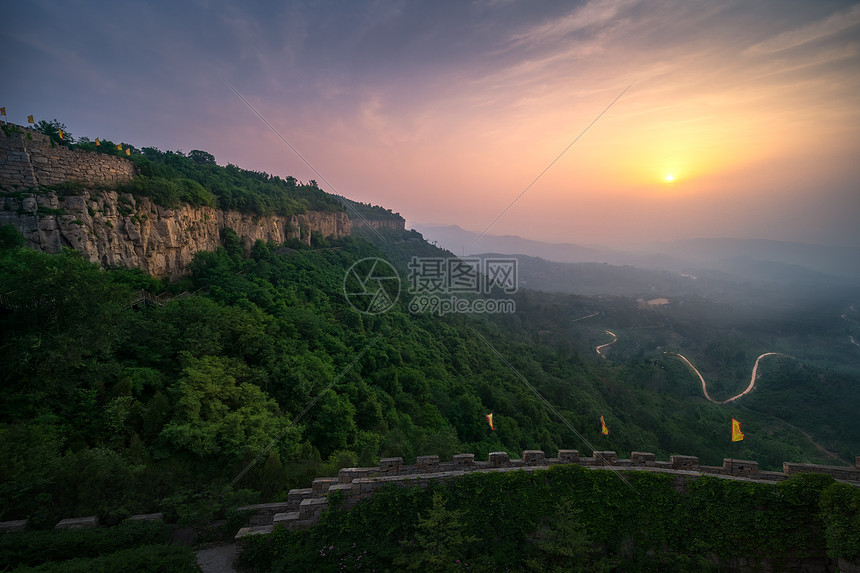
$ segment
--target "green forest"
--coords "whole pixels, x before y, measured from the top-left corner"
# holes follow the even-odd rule
[[[682,311],[650,309],[624,297],[589,297],[522,290],[513,294],[516,314],[417,314],[410,311],[411,295],[403,288],[393,308],[379,315],[357,313],[344,295],[344,282],[351,265],[373,256],[391,262],[405,283],[411,256],[451,258],[413,231],[365,231],[334,241],[315,236],[314,245],[256,243],[249,252],[229,228],[218,251],[197,253],[186,277],[170,284],[133,269],[103,269],[69,249],[52,255],[25,248],[23,236],[7,225],[0,233],[0,520],[28,519],[32,530],[49,529],[61,518],[96,514],[105,525],[121,524],[129,515],[161,511],[169,522],[197,526],[226,518],[226,531],[243,521],[234,509],[241,504],[284,500],[288,491],[345,467],[377,465],[382,457],[400,456],[413,464],[417,455],[471,453],[483,460],[493,451],[506,451],[517,459],[523,450],[615,450],[620,458],[637,451],[698,456],[702,464],[719,465],[730,455],[730,418],[742,419],[747,438],[735,446],[734,457],[759,461],[761,469],[782,470],[782,461],[852,464],[860,442],[858,368],[829,348],[832,327],[800,314],[767,325],[724,322],[709,302],[691,298]],[[553,570],[575,546],[588,570],[617,569],[610,557],[667,547],[671,567],[698,566],[708,558],[704,548],[688,563],[679,556],[686,551],[665,516],[654,517],[652,538],[626,524],[604,533],[579,498],[567,500],[557,492],[512,507],[497,499],[499,514],[467,504],[466,496],[490,495],[490,482],[469,481],[446,490],[392,492],[350,516],[335,512],[308,536],[282,532],[244,557],[251,567],[290,570],[267,544],[284,544],[309,564],[319,557],[318,541],[332,537],[361,546],[360,520],[381,519],[388,504],[414,504],[415,512],[399,515],[403,534],[373,556],[382,569],[406,566],[390,554],[392,546],[411,558],[427,550],[421,527],[448,527],[449,555],[480,556],[489,571],[510,562],[520,569]],[[184,203],[286,216],[309,209],[343,210],[343,201],[310,184],[216,164],[210,153],[165,152],[148,147],[130,154],[141,174],[124,189],[168,206]],[[671,353],[683,351],[714,381],[711,393],[724,398],[744,388],[754,356],[771,349],[790,354],[766,364],[756,392],[739,402],[720,406],[705,401],[697,378]],[[689,515],[728,496],[775,496],[703,479],[700,498],[675,499]],[[792,482],[806,494],[804,522],[814,529],[830,518],[817,502],[830,483]],[[641,510],[618,486],[587,485],[618,514]],[[162,547],[166,534],[127,526],[132,546]],[[184,564],[189,556],[129,551],[123,564],[173,559]],[[518,527],[510,546],[495,543],[483,520],[502,528]],[[672,497],[671,488],[641,476],[643,492]],[[607,328],[620,336],[607,359],[596,356],[595,346],[608,342]],[[397,216],[380,207],[355,203],[366,216]],[[585,480],[573,468],[546,480]],[[817,447],[812,438],[839,456],[837,461]],[[519,524],[532,502],[541,508]],[[503,487],[519,491],[521,475]],[[75,146],[95,150],[95,144],[84,139]],[[612,431],[601,435],[600,416]],[[821,537],[815,551],[832,541]],[[161,296],[142,299],[140,290]]]
[[[27,517],[44,526],[66,516],[97,514],[115,522],[130,514],[162,509],[184,511],[202,491],[215,496],[277,436],[283,434],[276,447],[235,486],[255,499],[270,500],[342,467],[375,465],[380,457],[402,456],[407,462],[422,454],[472,453],[484,460],[490,451],[505,450],[517,458],[522,450],[611,449],[626,457],[630,451],[652,451],[664,460],[674,453],[698,455],[702,463],[717,465],[728,455],[728,419],[741,418],[750,438],[739,444],[735,457],[758,460],[764,469],[779,469],[783,461],[825,460],[803,436],[751,407],[707,404],[684,365],[668,357],[641,357],[618,363],[602,363],[587,352],[590,344],[529,341],[538,324],[559,314],[538,292],[518,292],[519,314],[508,316],[410,314],[405,293],[390,312],[375,316],[357,313],[342,295],[345,272],[356,260],[385,254],[368,241],[350,237],[315,249],[299,246],[283,256],[259,241],[247,256],[235,234],[228,233],[225,248],[197,254],[187,278],[169,285],[130,269],[103,270],[69,249],[55,256],[16,246],[14,233],[7,228],[0,263],[0,292],[5,294],[0,341],[3,352],[0,442],[3,519]],[[131,306],[139,289],[173,296],[166,305]],[[609,437],[600,435],[599,416],[603,415],[612,431]],[[326,388],[318,402],[298,421],[293,419]],[[553,414],[530,386],[554,405],[564,420]],[[839,395],[840,373],[833,371],[831,389]],[[491,432],[483,415],[493,411],[496,430]],[[588,305],[589,301],[571,296],[567,305]],[[800,389],[785,400],[803,400],[806,391]],[[794,367],[787,361],[777,372],[789,373]],[[393,246],[412,250],[408,241]]]

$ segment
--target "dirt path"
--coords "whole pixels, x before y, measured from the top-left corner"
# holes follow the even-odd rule
[[[236,556],[236,544],[219,546],[203,550],[197,552],[197,561],[203,573],[237,573],[232,565],[233,561]]]

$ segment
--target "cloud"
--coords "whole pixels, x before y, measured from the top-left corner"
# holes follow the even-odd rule
[[[777,53],[789,50],[815,42],[830,38],[850,28],[860,25],[860,4],[830,15],[815,22],[804,24],[798,27],[781,33],[762,42],[757,43],[746,50],[747,55],[758,56]]]

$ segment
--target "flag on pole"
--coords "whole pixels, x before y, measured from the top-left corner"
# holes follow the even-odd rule
[[[493,432],[495,429],[493,423],[493,414],[491,413],[484,416],[486,417],[490,427]]]
[[[4,107],[0,107],[0,116],[6,116],[6,108]]]
[[[95,144],[96,146],[100,146],[100,141],[98,137],[95,140]]]
[[[28,118],[28,123],[30,124],[34,124],[34,120],[33,115],[29,115]]]
[[[130,156],[131,152],[130,154],[130,148],[126,148],[125,151],[127,156]]]
[[[60,128],[60,130],[58,130],[59,133],[59,137],[62,141],[63,137],[63,132]]]
[[[605,417],[601,415],[600,420],[602,428],[601,431],[603,435],[609,435],[609,430],[605,423],[604,418]]]
[[[732,418],[732,442],[740,441],[744,439],[744,435],[741,430],[741,424],[737,419]]]

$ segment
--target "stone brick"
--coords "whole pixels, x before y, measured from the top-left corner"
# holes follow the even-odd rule
[[[544,465],[545,453],[541,450],[524,450],[522,454],[522,459],[525,464],[530,466],[535,465]]]
[[[271,534],[274,528],[273,525],[267,525],[263,526],[245,527],[239,530],[233,539],[239,540],[244,537],[254,535],[267,534]]]
[[[330,486],[338,482],[338,478],[317,478],[312,482],[312,486],[311,490],[314,495],[319,495],[328,491]]]
[[[631,462],[636,465],[653,465],[656,460],[656,457],[654,453],[636,452],[631,452]]]
[[[403,465],[403,461],[402,457],[394,457],[390,458],[382,458],[380,461],[380,470],[385,473],[393,473],[395,474],[399,472],[402,465]]]
[[[28,524],[28,520],[24,519],[25,520],[18,520],[6,521],[0,522],[0,532],[4,533],[9,532],[15,532],[24,531]]]
[[[697,456],[672,455],[670,456],[671,466],[673,469],[677,469],[691,471],[699,470],[699,461]]]
[[[491,452],[488,457],[489,457],[489,466],[495,468],[508,466],[510,461],[509,458],[509,454],[506,452]]]
[[[758,474],[758,464],[756,461],[736,459],[728,458],[724,458],[723,463],[723,470],[731,475],[739,475],[743,476],[748,475]]]
[[[579,454],[578,450],[558,450],[558,458],[560,463],[579,463]]]
[[[417,456],[416,464],[420,472],[433,472],[438,471],[440,462],[438,455],[429,455],[425,456]]]
[[[55,527],[55,529],[68,529],[91,528],[98,526],[99,522],[97,516],[87,516],[89,517],[72,518],[62,519]]]
[[[164,515],[160,512],[155,513],[147,514],[142,514],[134,515],[128,518],[128,520],[133,521],[151,521],[164,520]]]
[[[617,460],[617,453],[614,451],[593,451],[593,457],[595,464],[601,465],[605,463],[612,464]]]
[[[454,467],[458,469],[471,468],[475,466],[474,458],[474,454],[458,454],[453,456]]]

